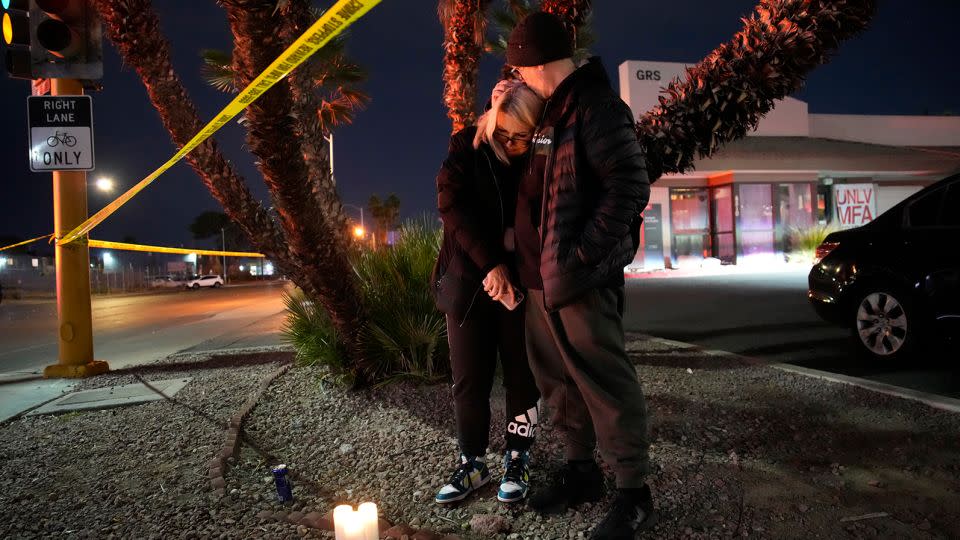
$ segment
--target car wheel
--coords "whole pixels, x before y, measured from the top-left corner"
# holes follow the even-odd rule
[[[193,289],[199,289],[200,287],[201,286],[197,283],[194,283],[192,286]]]
[[[869,288],[866,292],[858,295],[859,302],[854,306],[853,336],[862,353],[873,359],[888,361],[902,357],[912,350],[919,329],[909,298],[901,293],[882,288]]]
[[[221,283],[217,282],[212,286],[215,288],[219,288],[223,285]]]

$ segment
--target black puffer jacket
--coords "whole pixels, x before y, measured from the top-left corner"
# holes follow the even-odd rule
[[[443,240],[432,278],[432,288],[439,309],[462,323],[479,295],[483,295],[481,282],[488,272],[501,263],[512,265],[513,257],[508,255],[503,246],[505,230],[512,222],[516,195],[517,179],[507,177],[509,169],[500,163],[487,145],[482,144],[478,150],[472,146],[477,128],[472,125],[452,135],[448,156],[443,163],[437,177],[438,207],[443,224]]]
[[[633,260],[639,244],[640,213],[648,203],[650,188],[643,151],[638,141],[630,108],[614,93],[602,64],[595,57],[563,81],[548,101],[544,117],[560,119],[552,126],[541,126],[538,133],[549,127],[553,127],[552,150],[546,162],[541,221],[541,258],[540,265],[546,308],[552,310],[573,302],[590,289],[623,283],[623,268]]]

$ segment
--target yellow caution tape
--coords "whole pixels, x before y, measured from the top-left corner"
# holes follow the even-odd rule
[[[165,247],[96,240],[91,239],[88,246],[92,248],[111,249],[129,251],[150,252],[188,255],[192,254],[199,255],[206,255],[255,258],[265,258],[263,254],[251,252],[240,252],[209,250]]]
[[[217,115],[194,137],[166,162],[122,195],[89,218],[58,241],[59,246],[70,243],[86,235],[200,144],[211,136],[265,92],[351,24],[377,5],[382,0],[340,0],[329,9]]]
[[[35,238],[25,241],[3,247],[0,247],[0,252],[36,242],[45,239],[49,238],[53,236],[53,234],[46,235]]]

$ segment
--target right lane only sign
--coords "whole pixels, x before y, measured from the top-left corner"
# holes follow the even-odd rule
[[[75,170],[89,171],[94,169],[94,153],[92,119],[92,97],[83,95],[73,96],[28,96],[28,106],[30,145],[30,170],[36,172]]]

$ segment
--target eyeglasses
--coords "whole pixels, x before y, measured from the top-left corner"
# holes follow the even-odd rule
[[[530,142],[530,134],[521,134],[510,136],[505,132],[499,129],[494,132],[494,136],[501,144],[505,145],[512,144],[521,147],[528,146]]]

